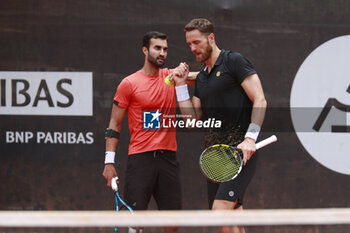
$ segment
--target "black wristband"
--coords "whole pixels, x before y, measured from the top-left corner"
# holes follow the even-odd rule
[[[115,138],[119,139],[120,135],[120,133],[112,129],[108,128],[107,128],[105,132],[105,139],[110,138]]]

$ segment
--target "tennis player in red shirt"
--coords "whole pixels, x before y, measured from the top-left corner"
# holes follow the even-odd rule
[[[167,57],[168,48],[166,35],[162,33],[153,31],[146,34],[143,39],[142,51],[145,56],[144,67],[136,72],[123,79],[117,88],[109,124],[106,133],[106,149],[105,164],[103,175],[107,181],[107,185],[111,188],[111,179],[117,176],[115,166],[115,153],[119,139],[123,118],[127,112],[130,135],[131,136],[128,153],[129,154],[126,172],[124,192],[125,201],[135,210],[146,210],[152,195],[160,210],[176,210],[181,209],[181,191],[179,171],[179,165],[176,156],[177,147],[176,136],[176,129],[172,128],[163,129],[161,125],[162,116],[176,116],[176,98],[184,98],[180,96],[176,97],[176,92],[174,86],[165,84],[164,79],[174,71],[167,68],[161,68],[164,64]],[[177,227],[165,228],[165,232],[177,232]],[[133,228],[129,228],[129,233],[137,231]],[[191,73],[189,77],[195,77],[195,73]],[[140,233],[143,229],[138,229]]]

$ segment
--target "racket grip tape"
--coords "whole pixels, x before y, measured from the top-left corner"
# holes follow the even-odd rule
[[[256,144],[256,150],[257,150],[265,146],[277,141],[277,137],[274,135],[271,136],[263,140]]]
[[[115,178],[112,178],[111,182],[111,186],[113,191],[116,192],[118,191],[118,187],[117,182],[119,178],[117,177],[113,177]]]

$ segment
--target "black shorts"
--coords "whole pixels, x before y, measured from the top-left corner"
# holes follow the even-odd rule
[[[243,198],[245,191],[253,176],[254,175],[257,162],[258,154],[256,151],[251,158],[243,168],[239,175],[233,180],[228,182],[219,184],[212,182],[208,180],[207,183],[208,197],[209,207],[211,210],[214,200],[225,200],[234,202],[238,200],[238,202],[235,207],[236,209],[243,204]]]
[[[146,210],[151,197],[153,196],[158,206],[158,210],[177,210],[181,209],[182,197],[180,182],[179,164],[176,158],[176,151],[158,150],[128,156],[124,194],[125,200],[134,210]]]

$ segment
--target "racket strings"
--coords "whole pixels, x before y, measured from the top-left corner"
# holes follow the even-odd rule
[[[218,182],[223,182],[227,181],[231,179],[240,171],[241,167],[241,159],[240,152],[230,147],[222,146],[215,146],[217,147],[212,147],[205,151],[201,157],[201,165],[204,172],[209,178]]]

